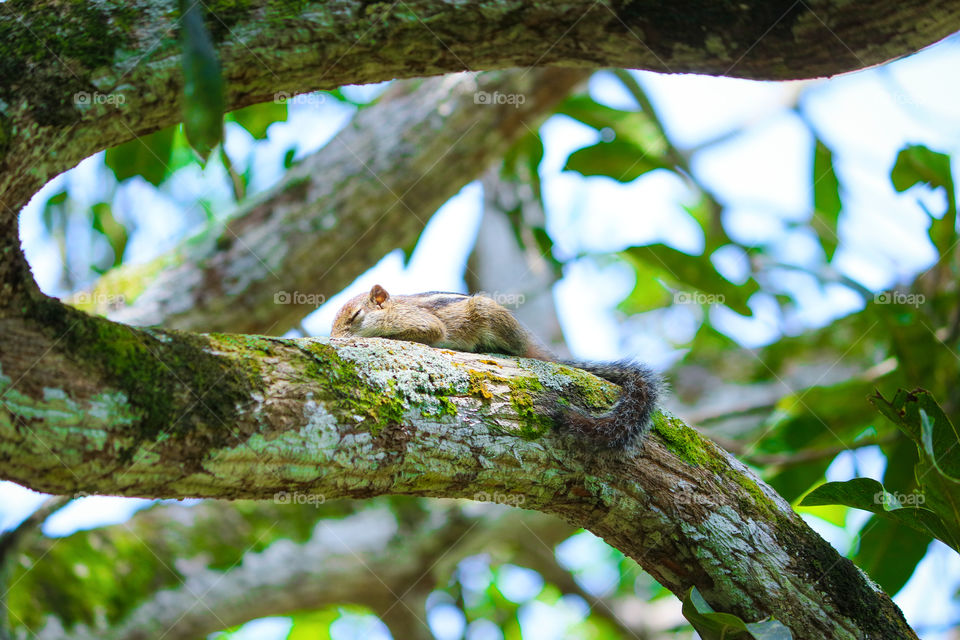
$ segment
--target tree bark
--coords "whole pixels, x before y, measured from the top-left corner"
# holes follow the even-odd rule
[[[612,401],[615,387],[574,370],[537,361],[453,352],[388,340],[290,340],[221,335],[200,336],[122,327],[51,302],[38,303],[29,317],[44,317],[46,329],[19,318],[0,320],[3,408],[0,417],[0,476],[37,490],[61,494],[82,492],[159,497],[270,498],[283,491],[329,499],[396,494],[493,500],[553,514],[592,531],[634,559],[656,579],[682,597],[694,585],[715,608],[752,620],[774,615],[801,638],[915,638],[892,601],[805,524],[786,503],[741,464],[671,416],[657,415],[654,431],[642,445],[615,452],[602,452],[581,439],[556,430],[541,406],[553,392],[598,410]]]

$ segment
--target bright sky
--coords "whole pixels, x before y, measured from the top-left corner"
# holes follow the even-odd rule
[[[673,140],[688,149],[745,126],[751,130],[696,155],[693,168],[729,208],[729,233],[745,243],[762,242],[806,217],[811,207],[810,176],[812,140],[805,118],[834,151],[837,170],[847,190],[840,230],[844,245],[834,263],[842,272],[877,290],[891,286],[928,267],[936,257],[926,236],[927,218],[917,204],[919,193],[895,194],[887,177],[897,151],[907,143],[920,143],[959,157],[960,41],[957,37],[889,66],[812,83],[797,109],[788,109],[802,83],[766,83],[692,76],[639,73]],[[559,171],[570,151],[597,140],[595,131],[559,115],[542,127],[546,152],[542,172],[551,233],[561,254],[574,255],[585,250],[614,251],[630,245],[663,242],[695,254],[704,241],[694,222],[677,213],[687,188],[674,176],[657,171],[625,186],[603,177],[585,179]],[[461,273],[480,219],[480,188],[470,184],[434,216],[406,270],[398,251],[389,255],[304,321],[311,334],[327,335],[333,314],[345,298],[377,282],[395,291],[464,290]],[[623,339],[611,309],[632,289],[632,275],[613,266],[602,270],[590,261],[571,262],[555,291],[560,318],[572,352],[580,358],[607,359],[637,354],[661,368],[677,356],[663,340],[636,336]],[[137,179],[119,187],[119,206],[139,225],[127,253],[137,263],[175,246],[190,231],[180,213],[193,208],[192,225],[203,219],[195,202],[208,198],[216,212],[230,212],[230,198],[222,172],[214,162],[205,173],[195,167],[178,173],[161,195]],[[270,126],[270,143],[254,145],[251,136],[235,125],[228,127],[227,148],[233,159],[250,158],[255,165],[253,191],[265,189],[281,175],[283,151],[296,144],[300,157],[320,148],[350,117],[351,109],[329,98],[291,106],[289,121]],[[947,639],[943,624],[960,616],[960,607],[950,598],[960,586],[960,557],[937,542],[896,600],[925,640]],[[59,255],[40,227],[40,208],[48,197],[68,185],[74,198],[88,205],[98,201],[103,169],[98,155],[50,183],[21,215],[21,238],[38,281],[45,291],[58,295]],[[785,272],[783,282],[802,301],[797,316],[788,320],[795,330],[822,325],[859,307],[858,297],[839,287],[818,288],[811,278]],[[50,519],[44,532],[62,536],[81,528],[122,521],[149,501],[94,496],[76,502]],[[713,320],[745,345],[762,345],[779,337],[779,313],[772,301],[759,294],[751,302],[755,317],[745,319],[723,309],[711,311]],[[10,483],[0,483],[0,530],[23,520],[43,497]],[[830,480],[882,475],[882,457],[868,449],[839,458],[829,470]],[[698,326],[697,310],[673,309],[651,314],[650,326],[679,340]],[[592,79],[589,90],[596,100],[618,107],[635,107],[613,76],[601,74]],[[803,263],[815,248],[814,240],[800,230],[785,234],[778,251],[783,263]],[[855,514],[844,530],[810,517],[811,524],[841,550],[847,550],[863,519]],[[558,614],[532,605],[521,618],[526,637],[543,638]],[[259,621],[249,629],[249,638],[284,637],[284,619]],[[335,637],[372,634],[368,621],[345,619]],[[356,87],[354,96],[369,95],[379,87]],[[498,637],[478,627],[469,637]],[[565,611],[575,617],[581,605],[572,601]],[[457,625],[450,619],[436,627],[446,631]],[[737,272],[736,256],[724,267]],[[432,615],[455,616],[448,607]],[[937,197],[922,196],[936,210]],[[528,576],[517,573],[515,579],[521,587]]]

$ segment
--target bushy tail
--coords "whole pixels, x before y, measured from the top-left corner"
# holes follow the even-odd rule
[[[603,447],[620,449],[634,443],[649,431],[652,415],[656,408],[664,384],[659,375],[645,365],[629,361],[609,363],[596,363],[572,361],[564,361],[565,365],[585,370],[620,386],[623,392],[616,403],[607,413],[596,415],[574,407],[563,407],[558,420],[566,427],[583,435]]]

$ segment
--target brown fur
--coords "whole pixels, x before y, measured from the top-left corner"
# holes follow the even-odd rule
[[[507,354],[549,361],[555,360],[516,319],[511,312],[492,299],[484,296],[437,292],[392,296],[378,284],[368,292],[351,298],[338,312],[334,320],[331,335],[335,337],[359,336],[388,338],[418,342],[432,346],[471,352]],[[595,416],[574,408],[563,408],[555,402],[554,407],[558,420],[570,430],[589,434],[596,440],[609,447],[622,447],[646,433],[661,387],[660,378],[645,366],[628,362],[608,364],[564,362],[569,365],[590,371],[623,387],[621,398],[607,414]]]

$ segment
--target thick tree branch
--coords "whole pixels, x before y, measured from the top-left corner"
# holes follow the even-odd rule
[[[316,339],[289,340],[223,335],[198,336],[121,327],[51,302],[38,303],[27,317],[44,319],[41,326],[24,319],[0,319],[1,405],[0,419],[0,477],[51,493],[87,492],[160,497],[190,496],[268,498],[280,491],[297,491],[332,498],[401,494],[441,497],[495,497],[558,516],[596,533],[634,559],[678,595],[695,585],[716,608],[753,620],[772,615],[789,625],[797,637],[914,638],[895,606],[863,574],[808,528],[786,503],[735,460],[673,418],[661,415],[643,447],[605,453],[555,429],[538,408],[543,388],[596,408],[611,401],[611,386],[573,370],[541,362],[453,352],[386,340],[329,341]]]
[[[109,272],[84,299],[90,302],[84,308],[130,324],[161,324],[169,328],[281,334],[371,266],[372,261],[398,247],[413,246],[433,212],[504,153],[516,139],[538,129],[539,124],[587,73],[568,69],[535,69],[442,77],[395,86],[378,104],[358,112],[352,122],[322,149],[288,172],[280,184],[242,207],[223,229],[214,229],[145,265],[120,267]],[[477,98],[496,94],[520,97],[522,104],[491,104]],[[121,299],[129,306],[112,309],[106,302]]]
[[[228,110],[273,99],[278,91],[295,93],[350,84],[461,71],[526,66],[632,67],[668,72],[694,72],[774,79],[824,76],[861,68],[914,52],[960,29],[960,7],[951,0],[850,2],[827,0],[771,3],[765,0],[738,0],[706,5],[676,5],[646,0],[573,0],[545,3],[507,3],[491,1],[412,0],[393,4],[351,0],[288,3],[254,0],[242,3],[209,1],[207,21],[216,44],[226,82]],[[0,188],[0,197],[10,217],[49,179],[93,153],[177,122],[182,82],[177,37],[177,13],[167,0],[65,4],[53,1],[13,0],[0,4]]]

